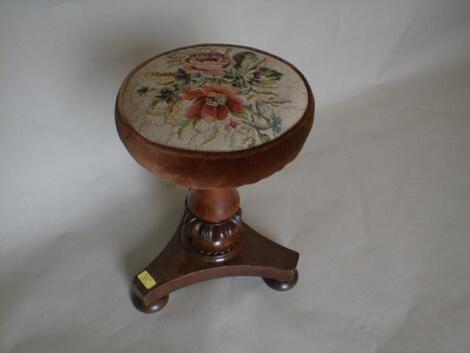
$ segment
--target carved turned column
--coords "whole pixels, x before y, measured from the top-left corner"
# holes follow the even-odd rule
[[[187,250],[196,252],[201,255],[206,256],[208,261],[214,261],[219,262],[224,261],[236,255],[241,248],[243,235],[243,229],[241,219],[241,210],[239,206],[240,201],[238,191],[233,188],[222,188],[220,189],[190,189],[187,198],[187,210],[182,222],[181,231],[181,239]]]

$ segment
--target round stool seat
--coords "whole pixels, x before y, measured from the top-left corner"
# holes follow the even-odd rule
[[[256,49],[239,46],[210,44],[181,48],[161,54],[141,64],[130,73],[119,90],[116,105],[116,124],[121,139],[132,156],[145,168],[169,181],[195,188],[211,188],[234,187],[255,182],[272,174],[280,169],[298,154],[312,126],[314,111],[314,100],[310,87],[303,76],[294,66],[275,56]]]

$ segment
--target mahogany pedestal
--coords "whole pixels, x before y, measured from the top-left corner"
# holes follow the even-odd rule
[[[244,223],[241,219],[241,211],[238,207],[238,193],[233,189],[215,189],[213,190],[193,190],[189,192],[185,214],[174,235],[165,248],[141,273],[147,271],[155,281],[146,286],[146,282],[135,276],[132,285],[132,292],[133,302],[139,310],[148,313],[158,311],[166,305],[170,293],[184,286],[211,279],[228,276],[258,276],[263,278],[268,286],[276,290],[283,291],[291,288],[297,283],[298,275],[296,268],[299,256],[297,252],[284,247],[269,240],[261,235]],[[195,197],[207,197],[208,192],[213,197],[219,197],[221,201],[229,193],[236,195],[234,202],[227,206],[227,211],[237,206],[235,213],[226,218],[220,219],[216,216],[225,212],[224,206],[218,205],[213,207],[209,204],[203,206],[190,201]],[[199,214],[204,214],[212,223],[199,218]]]
[[[301,149],[313,124],[314,100],[310,87],[301,73],[294,66],[275,56],[253,48],[227,45],[197,45],[164,53],[141,64],[128,75],[118,94],[115,112],[117,130],[121,139],[129,152],[143,167],[166,180],[189,187],[184,215],[172,238],[160,254],[134,277],[131,288],[132,301],[139,310],[149,313],[158,311],[166,305],[172,292],[185,286],[210,279],[229,276],[259,276],[271,288],[280,291],[291,289],[298,280],[297,266],[299,254],[262,236],[242,221],[239,197],[236,187],[255,182],[278,171],[295,158]]]

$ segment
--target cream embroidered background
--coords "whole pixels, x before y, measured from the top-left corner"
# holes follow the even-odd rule
[[[200,46],[175,51],[152,60],[135,72],[128,82],[123,95],[124,109],[128,120],[134,128],[150,141],[163,145],[185,149],[209,151],[230,151],[246,149],[271,141],[284,133],[300,119],[305,111],[308,101],[308,94],[304,82],[297,72],[284,62],[250,49],[227,46]],[[222,106],[224,114],[218,117],[204,114],[206,108],[215,113],[216,106]],[[197,104],[203,111],[203,115],[196,113],[188,118],[188,111],[197,109]],[[235,100],[239,106],[232,109],[230,99]],[[189,98],[190,92],[200,91]]]

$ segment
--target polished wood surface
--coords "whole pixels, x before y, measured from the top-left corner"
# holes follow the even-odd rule
[[[222,221],[215,223],[211,222],[207,222],[196,216],[188,209],[183,218],[181,225],[180,235],[182,245],[190,252],[193,251],[204,256],[206,262],[219,262],[224,261],[236,255],[241,248],[244,237],[244,232],[241,220],[241,210],[239,210],[228,218]]]
[[[188,217],[186,213],[181,223],[173,237],[162,252],[143,270],[151,274],[157,284],[149,289],[144,286],[137,276],[134,278],[131,289],[133,301],[137,309],[147,313],[161,310],[168,300],[168,296],[174,291],[188,285],[211,279],[229,276],[257,276],[262,277],[267,285],[273,289],[283,291],[291,288],[297,283],[298,275],[296,268],[299,256],[297,252],[284,247],[269,240],[241,221],[240,225],[243,236],[243,240],[234,257],[207,256],[182,245],[182,237],[187,236],[183,230]]]
[[[237,212],[239,208],[240,200],[239,195],[237,190],[233,188],[226,188],[222,189],[191,189],[188,194],[187,205],[190,211],[196,216],[204,220],[204,221],[216,223],[227,219]]]

